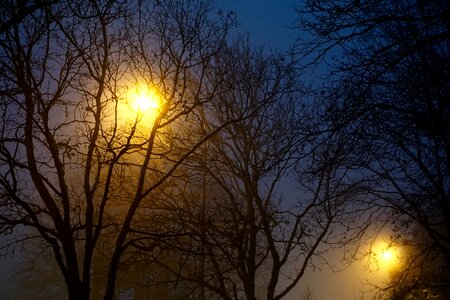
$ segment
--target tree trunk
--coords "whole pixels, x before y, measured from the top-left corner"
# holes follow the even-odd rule
[[[90,298],[90,290],[89,283],[85,283],[81,282],[78,278],[70,278],[65,280],[68,287],[68,299],[71,300],[89,300]]]

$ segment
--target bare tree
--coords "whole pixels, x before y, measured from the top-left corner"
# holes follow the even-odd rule
[[[450,285],[448,273],[450,262],[450,199],[449,195],[450,139],[449,72],[450,58],[449,1],[374,1],[306,1],[303,7],[299,8],[300,27],[310,33],[311,40],[302,43],[318,62],[322,59],[329,59],[331,72],[321,92],[326,104],[327,118],[334,129],[352,138],[354,161],[372,187],[367,191],[380,211],[379,222],[393,230],[393,242],[415,247],[410,261],[420,262],[420,267],[428,278],[427,283],[443,288],[438,294],[445,295]],[[413,267],[410,272],[416,273],[419,268]]]
[[[150,199],[154,190],[172,175],[182,162],[206,140],[232,120],[210,128],[203,136],[191,136],[181,148],[175,149],[175,141],[183,141],[181,118],[192,114],[193,110],[210,102],[220,90],[219,84],[207,81],[204,74],[213,67],[212,59],[224,44],[227,31],[233,20],[224,14],[211,20],[208,15],[212,8],[208,1],[162,1],[148,2],[106,1],[61,1],[56,4],[31,11],[7,27],[0,37],[1,104],[0,183],[1,188],[0,229],[2,233],[12,232],[19,224],[26,227],[25,233],[17,237],[18,241],[37,236],[43,239],[50,248],[66,282],[69,299],[89,299],[94,261],[103,255],[107,263],[107,282],[103,285],[105,300],[114,298],[116,279],[122,256],[128,247],[127,239],[131,224],[143,199]],[[136,83],[157,90],[161,104],[153,120],[146,123],[145,114],[136,110],[132,118],[124,114],[127,109],[126,88],[133,89]],[[14,20],[19,9],[12,1],[2,13],[11,14],[5,17]],[[190,80],[186,74],[196,74],[196,80]]]
[[[262,106],[259,110],[244,120],[230,124],[196,151],[187,161],[184,173],[178,173],[176,188],[169,187],[165,195],[164,217],[173,226],[164,228],[169,230],[163,239],[164,251],[155,246],[156,235],[149,235],[149,230],[140,230],[143,234],[133,245],[148,254],[148,259],[171,271],[173,282],[189,281],[199,285],[194,297],[201,299],[281,299],[299,283],[316,257],[329,250],[332,240],[336,245],[349,241],[340,232],[346,232],[352,211],[349,204],[358,193],[357,184],[346,185],[345,170],[340,170],[335,140],[317,139],[321,132],[317,127],[315,115],[300,96],[301,89],[293,63],[284,57],[264,55],[261,51],[253,50],[242,40],[222,53],[214,75],[224,79],[223,83],[231,88],[214,100],[212,106],[198,112],[198,118],[203,121],[203,130],[209,130],[211,120],[220,124],[227,118],[235,119],[251,107]],[[288,193],[291,199],[282,197],[282,187],[284,181],[297,176],[299,182]],[[161,258],[161,253],[172,253],[171,263]]]

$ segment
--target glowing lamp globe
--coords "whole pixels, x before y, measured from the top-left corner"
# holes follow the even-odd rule
[[[138,84],[129,90],[126,97],[128,101],[129,109],[131,110],[130,113],[143,119],[154,121],[158,115],[160,110],[161,104],[161,99],[156,89],[144,84]]]

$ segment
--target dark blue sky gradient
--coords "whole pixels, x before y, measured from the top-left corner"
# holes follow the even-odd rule
[[[239,23],[238,31],[243,33],[248,32],[250,35],[250,41],[257,45],[263,45],[269,48],[276,49],[283,51],[288,49],[289,45],[293,44],[296,37],[297,31],[287,28],[295,23],[296,15],[293,7],[298,5],[299,1],[289,0],[215,0],[216,6],[226,11],[230,10],[236,13]]]

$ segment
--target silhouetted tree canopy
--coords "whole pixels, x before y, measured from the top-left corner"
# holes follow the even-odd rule
[[[345,246],[353,251],[364,241],[364,232],[391,229],[391,242],[404,246],[407,264],[393,274],[391,282],[381,290],[392,299],[424,296],[423,291],[442,298],[450,292],[450,99],[450,6],[448,1],[382,0],[307,0],[297,8],[299,37],[292,53],[285,55],[253,47],[244,36],[228,37],[236,21],[234,15],[215,9],[211,0],[126,1],[62,0],[56,1],[2,1],[0,8],[0,234],[8,236],[0,246],[2,254],[14,252],[18,244],[30,249],[31,262],[53,275],[48,280],[66,284],[68,299],[115,299],[131,292],[135,298],[154,297],[161,299],[280,299],[293,289],[329,250]],[[132,97],[143,98],[156,97],[160,104],[145,108],[134,105]],[[322,74],[309,90],[301,83],[318,74]],[[41,293],[60,295],[64,289],[41,289]],[[34,281],[29,282],[29,292],[36,287]],[[51,258],[55,264],[44,264]]]
[[[230,44],[227,33],[235,24],[234,15],[214,10],[211,1],[122,1],[69,1],[2,2],[0,40],[0,95],[1,99],[0,154],[0,232],[11,237],[1,247],[2,253],[12,253],[18,244],[30,248],[31,260],[38,265],[53,257],[56,263],[47,265],[49,272],[58,267],[66,286],[68,299],[117,298],[131,291],[137,299],[151,293],[162,299],[206,298],[239,299],[281,299],[301,280],[314,257],[328,251],[325,243],[339,236],[332,233],[333,225],[348,223],[346,204],[352,196],[353,186],[345,184],[329,140],[313,140],[319,130],[315,111],[301,96],[302,89],[295,58],[253,49],[244,38]],[[286,204],[278,193],[280,182],[289,174],[304,190]],[[155,93],[160,105],[151,113],[135,106],[131,97],[148,98]],[[30,289],[36,287],[35,281],[30,281]],[[298,270],[289,272],[292,263]],[[313,148],[321,149],[312,157]],[[50,293],[63,291],[41,289]]]
[[[128,246],[127,239],[132,221],[143,199],[150,196],[195,149],[216,132],[234,120],[228,119],[223,123],[215,123],[205,135],[184,137],[182,118],[189,117],[197,107],[204,106],[223,90],[219,82],[208,81],[204,74],[213,67],[213,59],[224,45],[227,32],[234,21],[225,15],[210,19],[211,3],[200,1],[165,1],[161,2],[119,1],[60,1],[41,9],[30,10],[21,2],[2,2],[2,20],[14,20],[0,35],[1,108],[0,168],[1,204],[0,232],[15,233],[18,242],[40,236],[52,251],[66,283],[69,299],[89,299],[94,260],[105,259],[107,267],[102,271],[107,275],[100,287],[106,299],[112,299],[116,292],[115,285],[121,258]],[[126,94],[138,84],[147,85],[157,90],[161,101],[156,118],[149,123],[141,113],[124,115],[130,108]],[[179,142],[184,142],[183,148],[174,147]],[[18,226],[24,226],[26,230],[14,231]],[[13,244],[6,244],[2,248],[8,250]],[[250,109],[238,117],[243,119]]]
[[[448,1],[416,1],[402,0],[396,1],[374,0],[370,1],[308,1],[299,10],[299,27],[312,35],[300,41],[305,58],[316,58],[315,63],[328,62],[329,76],[317,94],[321,96],[327,112],[325,116],[334,131],[351,137],[349,163],[363,172],[371,186],[367,191],[370,201],[380,208],[379,220],[393,230],[393,241],[413,247],[412,255],[416,262],[421,262],[410,272],[415,273],[420,267],[426,275],[428,284],[441,287],[437,294],[446,295],[450,286],[448,272],[450,265],[450,105],[449,98],[450,76],[450,38],[449,25],[450,7]]]

